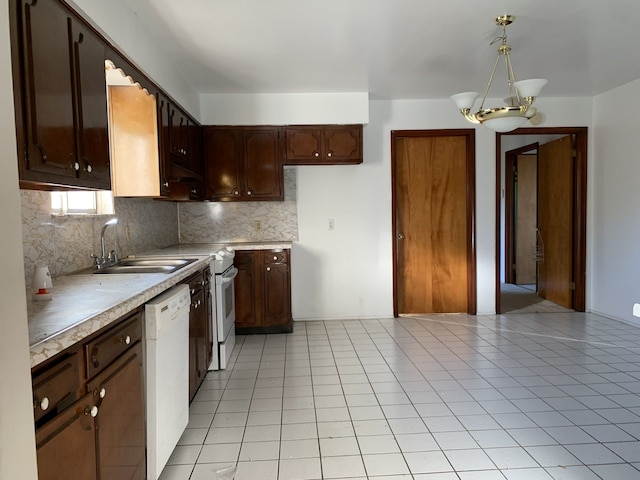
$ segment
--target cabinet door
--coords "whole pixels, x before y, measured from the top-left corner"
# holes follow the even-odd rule
[[[188,141],[188,119],[178,107],[171,105],[170,110],[170,151],[173,156],[172,161],[183,167],[188,168],[188,149],[187,145]]]
[[[235,129],[215,128],[205,128],[204,135],[204,149],[206,188],[206,197],[212,200],[231,199],[240,197],[240,171],[240,156],[241,144],[239,131]]]
[[[170,189],[169,178],[171,170],[170,138],[170,104],[168,99],[160,93],[157,94],[158,122],[159,156],[160,166],[160,179],[161,183],[160,188],[161,195],[166,196],[170,194]]]
[[[242,194],[246,199],[255,200],[284,200],[283,185],[283,171],[281,159],[280,134],[280,128],[258,128],[243,129],[243,149],[244,155],[243,170],[245,182]]]
[[[262,267],[263,289],[262,325],[266,327],[279,326],[290,324],[291,318],[290,285],[290,275],[288,261],[276,262],[272,261],[273,257],[278,258],[278,254],[274,255],[272,252],[264,251],[262,254],[265,260]]]
[[[327,163],[362,163],[362,125],[346,125],[344,126],[329,126],[325,128],[324,157]]]
[[[322,161],[322,133],[321,129],[312,127],[285,127],[286,163],[295,164],[314,164]]]
[[[23,68],[22,86],[25,118],[25,148],[24,157],[20,163],[21,180],[25,180],[48,183],[75,184],[76,171],[81,168],[76,159],[76,148],[74,126],[72,65],[70,53],[70,19],[67,13],[58,2],[51,0],[27,0],[19,2],[22,8],[21,40]]]
[[[78,148],[80,165],[79,176],[83,181],[83,185],[97,188],[110,189],[110,170],[106,81],[105,72],[105,46],[91,31],[74,20],[72,24],[74,70],[76,83],[76,98]]]
[[[92,392],[80,399],[45,425],[36,431],[36,443],[39,480],[91,480],[97,478],[96,463],[96,440],[95,425],[93,416],[95,412]]]
[[[202,142],[202,130],[200,126],[192,122],[189,122],[188,127],[188,143],[189,165],[189,170],[198,175],[202,175],[203,169],[203,165],[202,150],[201,146]]]
[[[98,411],[95,421],[96,425],[99,480],[144,480],[146,476],[146,458],[145,449],[146,443],[145,422],[144,377],[142,349],[142,343],[138,342],[87,385]]]
[[[238,274],[234,280],[236,319],[236,328],[245,328],[256,327],[258,324],[259,313],[258,306],[259,298],[258,285],[256,281],[256,253],[252,251],[237,251],[234,260],[234,265],[238,270]]]
[[[206,332],[204,332],[205,312],[205,306],[203,289],[200,287],[191,297],[191,303],[189,323],[189,399],[193,399],[206,373],[208,365],[204,366],[203,354],[206,359],[205,345],[206,339]]]

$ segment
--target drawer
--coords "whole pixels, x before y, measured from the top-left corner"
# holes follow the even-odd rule
[[[197,273],[186,279],[183,283],[189,285],[190,293],[192,297],[197,291],[202,289],[205,284],[205,277],[202,270]]]
[[[124,352],[142,338],[142,313],[139,311],[132,316],[85,345],[87,366],[87,378],[90,379],[106,367]]]
[[[288,259],[289,255],[287,250],[276,250],[272,251],[262,251],[264,264],[279,263],[284,263],[284,264],[288,263]]]
[[[50,412],[59,411],[69,406],[79,398],[79,393],[81,389],[80,354],[74,351],[72,354],[35,375],[33,379],[34,416],[36,421]]]

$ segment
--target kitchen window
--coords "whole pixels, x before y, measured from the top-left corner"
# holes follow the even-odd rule
[[[111,215],[115,213],[114,206],[113,195],[111,191],[70,191],[68,192],[51,192],[51,212],[55,215]]]

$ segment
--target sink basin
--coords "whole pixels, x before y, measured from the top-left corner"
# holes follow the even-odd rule
[[[108,274],[132,274],[155,273],[171,273],[196,261],[198,259],[192,258],[124,258],[115,265],[99,269],[92,268],[78,272],[79,273]]]

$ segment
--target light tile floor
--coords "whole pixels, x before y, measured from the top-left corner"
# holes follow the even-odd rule
[[[578,313],[538,314],[486,316],[439,315],[373,320],[296,322],[294,334],[239,337],[230,370],[209,373],[190,408],[190,423],[162,475],[161,480],[202,480],[229,479],[242,480],[366,479],[392,480],[640,480],[640,328],[595,315]]]

